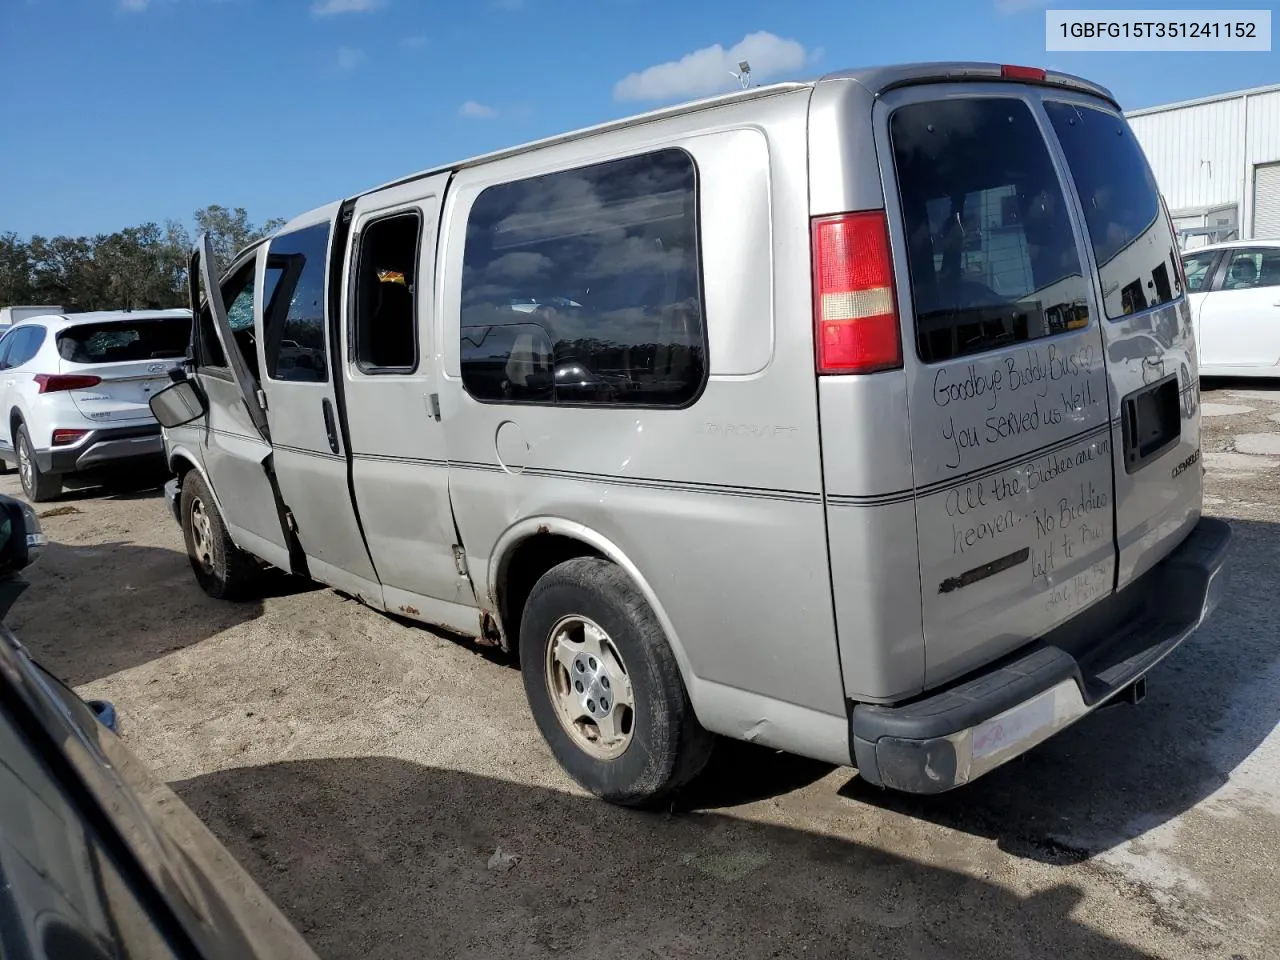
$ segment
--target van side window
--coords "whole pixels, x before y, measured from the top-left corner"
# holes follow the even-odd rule
[[[264,290],[264,352],[268,377],[276,380],[302,382],[324,382],[328,380],[326,350],[325,272],[331,226],[327,222],[275,237],[268,248],[266,284]]]
[[[465,390],[482,401],[663,406],[682,406],[694,400],[703,388],[707,365],[698,248],[696,173],[692,158],[682,150],[670,149],[556,173],[486,188],[475,201],[468,220],[461,291],[461,373]]]
[[[926,102],[898,108],[889,121],[908,250],[908,263],[919,355],[925,363],[940,362],[1087,326],[1088,317],[1087,291],[1064,196],[1044,140],[1027,103],[1007,97]]]
[[[254,313],[253,304],[256,270],[256,258],[251,258],[221,284],[221,292],[233,335],[250,370],[257,376],[257,355],[254,337]],[[227,368],[228,364],[217,335],[210,311],[206,305],[201,310],[198,327],[197,358],[199,366]]]
[[[367,374],[412,373],[418,363],[417,270],[422,218],[416,213],[404,213],[371,222],[361,232],[355,291],[354,352],[358,369]]]
[[[1180,276],[1164,267],[1167,253],[1175,244],[1161,204],[1158,189],[1137,140],[1123,118],[1098,109],[1062,102],[1046,102],[1045,108],[1065,154],[1081,202],[1103,290],[1106,316],[1115,320],[1169,301],[1182,294]]]

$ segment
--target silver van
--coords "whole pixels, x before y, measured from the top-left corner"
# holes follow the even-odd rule
[[[754,89],[622,120],[417,174],[301,216],[214,276],[207,242],[192,255],[193,352],[154,403],[176,478],[169,491],[199,582],[214,597],[245,597],[268,565],[320,581],[376,608],[492,642],[518,654],[533,718],[563,767],[594,794],[627,805],[658,800],[698,773],[717,733],[856,768],[872,784],[930,794],[972,781],[1105,703],[1140,699],[1148,671],[1201,624],[1221,595],[1230,528],[1203,516],[1197,359],[1172,225],[1144,157],[1110,93],[1090,82],[1040,69],[980,64],[929,64],[870,69]]]

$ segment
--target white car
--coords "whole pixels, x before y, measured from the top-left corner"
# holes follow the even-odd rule
[[[1199,352],[1201,376],[1280,377],[1280,239],[1225,242],[1203,247],[1182,255]]]
[[[191,329],[190,310],[100,312],[30,317],[12,326],[0,340],[0,461],[18,466],[25,496],[38,503],[60,495],[64,477],[92,480],[112,470],[136,474],[164,466],[162,433],[147,404],[151,395],[169,383],[168,371],[186,355]]]

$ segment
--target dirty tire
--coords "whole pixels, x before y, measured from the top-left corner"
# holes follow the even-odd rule
[[[223,520],[207,486],[199,474],[193,471],[186,476],[181,488],[180,514],[185,543],[192,568],[199,585],[210,596],[216,599],[236,601],[252,598],[260,587],[263,573],[256,560],[236,546],[227,533]]]
[[[62,492],[62,481],[59,475],[45,473],[40,469],[30,437],[25,424],[19,423],[13,442],[17,453],[21,485],[27,498],[33,502],[47,502],[59,496]]]
[[[654,614],[634,582],[615,564],[594,557],[572,559],[551,569],[537,581],[527,601],[520,624],[520,657],[526,694],[537,726],[560,764],[579,784],[600,798],[625,806],[654,806],[694,778],[706,766],[715,739],[697,721],[673,653]],[[603,629],[626,665],[634,696],[631,742],[622,754],[611,760],[597,759],[578,747],[563,726],[548,688],[546,660],[553,629],[565,616],[587,616]]]

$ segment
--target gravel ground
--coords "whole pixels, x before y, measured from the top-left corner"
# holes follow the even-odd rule
[[[907,798],[867,788],[851,772],[742,745],[727,744],[681,809],[665,814],[628,813],[586,798],[559,772],[527,714],[517,671],[488,654],[372,612],[325,589],[282,591],[260,603],[232,606],[207,599],[196,586],[162,497],[83,493],[40,508],[52,542],[10,620],[35,655],[87,696],[110,697],[121,711],[123,737],[212,827],[324,957],[648,957],[1141,958],[1263,959],[1280,956],[1280,734],[1280,657],[1274,601],[1280,557],[1280,390],[1229,382],[1204,391],[1208,511],[1232,520],[1238,541],[1230,595],[1209,623],[1154,672],[1144,704],[1105,710],[967,789],[937,798]],[[7,476],[0,491],[16,493],[16,478]]]

